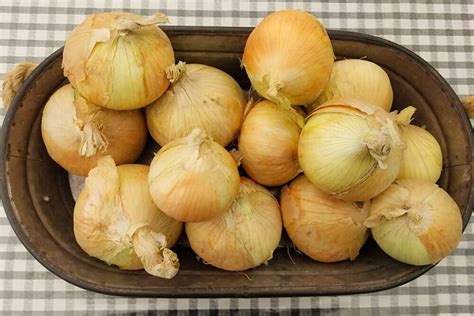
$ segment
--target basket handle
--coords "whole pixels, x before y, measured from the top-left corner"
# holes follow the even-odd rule
[[[474,119],[474,95],[470,96],[466,96],[462,98],[461,97],[461,101],[467,114],[470,119]]]
[[[4,109],[8,109],[15,95],[22,85],[26,80],[35,68],[36,68],[37,64],[32,63],[28,62],[24,62],[15,65],[13,69],[6,73],[3,84],[2,91],[2,97]]]

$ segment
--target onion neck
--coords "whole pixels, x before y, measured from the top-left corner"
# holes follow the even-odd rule
[[[395,125],[394,121],[387,119],[382,126],[378,126],[371,128],[362,141],[362,144],[367,147],[369,153],[376,162],[381,169],[386,169],[387,167],[386,161],[388,158],[393,148],[402,144],[400,137]]]
[[[420,233],[425,229],[428,224],[427,212],[423,212],[419,207],[413,207],[403,206],[399,208],[394,208],[378,214],[368,217],[364,224],[367,228],[373,228],[381,225],[385,223],[402,217],[406,217],[408,227],[412,231],[416,233]]]
[[[164,24],[169,23],[169,18],[164,14],[159,12],[149,17],[143,17],[139,16],[133,17],[127,16],[123,16],[117,19],[115,23],[115,29],[122,35],[126,35],[130,31],[136,30],[143,26],[147,26],[159,24]]]
[[[143,227],[139,228],[133,233],[132,238],[135,252],[143,264],[145,271],[152,275],[163,278],[170,279],[176,275],[179,269],[179,261],[176,253],[166,247],[167,245],[166,236],[160,233],[156,233],[151,230],[148,225]]]
[[[91,121],[85,123],[81,129],[81,141],[79,151],[80,157],[90,157],[95,155],[99,152],[104,152],[107,150],[109,143],[102,131],[102,126],[95,122]]]
[[[397,123],[403,125],[409,125],[413,118],[412,118],[416,110],[417,109],[411,106],[409,106],[407,107],[400,111],[401,112],[397,115],[396,120]]]
[[[165,69],[166,76],[167,78],[172,84],[178,82],[186,73],[186,63],[179,60],[178,64],[174,64],[169,66]]]
[[[266,93],[272,101],[280,105],[282,105],[286,107],[291,107],[291,104],[287,97],[281,91],[284,86],[285,85],[281,82],[276,80],[272,75],[268,74],[263,77],[263,81],[266,82],[268,87]]]
[[[103,110],[99,107],[89,103],[76,92],[74,98],[74,119],[75,123],[80,130],[80,138],[79,155],[82,157],[90,157],[95,155],[100,152],[104,153],[107,150],[109,143],[105,135],[102,131],[103,127],[98,120],[97,115]]]

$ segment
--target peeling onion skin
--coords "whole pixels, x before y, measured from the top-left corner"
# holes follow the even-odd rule
[[[322,104],[332,99],[341,97],[348,98],[354,98],[374,105],[383,109],[388,112],[391,108],[393,100],[393,92],[390,80],[386,72],[381,67],[376,64],[366,60],[356,59],[346,59],[335,62],[329,81],[321,94],[315,102],[308,107],[309,113]]]
[[[293,179],[300,171],[300,167],[298,161],[298,140],[304,121],[304,117],[292,109],[288,109],[266,100],[257,103],[250,111],[245,118],[242,127],[238,145],[239,150],[242,155],[242,164],[244,169],[251,178],[263,185],[272,186],[279,186]]]
[[[367,228],[362,224],[368,215],[368,207],[359,207],[355,202],[347,202],[330,196],[316,188],[304,175],[300,175],[289,184],[282,189],[280,200],[284,226],[291,240],[298,249],[314,260],[327,263],[345,260],[354,260],[370,234]]]
[[[106,12],[90,15],[69,34],[65,44],[62,63],[64,74],[79,93],[90,102],[108,108],[118,110],[128,110],[141,108],[155,100],[165,92],[169,85],[165,72],[166,67],[175,63],[173,48],[167,35],[155,24],[167,22],[167,17],[159,13],[149,17],[143,17],[127,12]]]
[[[213,140],[223,146],[228,145],[237,135],[241,125],[244,107],[246,103],[244,94],[240,86],[231,76],[216,68],[205,65],[195,64],[185,64],[181,75],[160,98],[147,107],[146,117],[149,130],[154,139],[162,146],[178,138],[186,136],[195,128],[203,129]]]
[[[107,155],[111,155],[117,164],[124,164],[136,161],[145,147],[147,136],[146,123],[143,113],[137,110],[125,111],[118,111],[102,108],[95,115],[93,121],[99,126],[108,143],[106,150],[98,152],[94,155],[88,157],[80,155],[81,139],[84,135],[78,123],[78,117],[74,104],[74,89],[68,84],[55,91],[46,104],[42,114],[41,130],[44,143],[51,158],[69,172],[76,175],[86,176],[91,169],[97,166],[98,159]]]
[[[270,260],[274,251],[278,245],[281,238],[282,224],[280,211],[278,203],[271,193],[264,187],[245,177],[241,177],[240,184],[240,192],[228,212],[211,220],[198,223],[185,223],[187,237],[194,252],[207,263],[224,270],[233,271],[241,271],[254,268]]]
[[[151,163],[148,181],[151,195],[157,206],[169,216],[184,222],[198,222],[207,220],[224,213],[229,209],[239,190],[239,174],[236,163],[231,155],[226,149],[209,138],[203,130],[195,129],[189,135],[175,140],[162,147],[156,155]]]
[[[372,200],[369,218],[365,221],[365,225],[371,228],[374,239],[384,252],[396,260],[413,265],[423,265],[434,264],[450,254],[457,246],[460,241],[462,232],[462,222],[461,213],[457,205],[447,192],[430,181],[417,179],[402,179],[396,181],[384,192]]]
[[[265,17],[255,28],[251,33],[246,43],[243,55],[242,63],[256,91],[265,98],[279,104],[294,105],[310,104],[319,96],[329,79],[334,61],[334,54],[331,42],[324,27],[313,15],[301,10],[281,10]]]

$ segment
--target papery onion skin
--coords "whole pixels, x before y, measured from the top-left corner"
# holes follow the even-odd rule
[[[136,252],[137,246],[143,246],[146,250],[140,250],[140,254],[146,253],[147,257],[156,258],[160,253],[147,253],[147,251],[154,250],[154,242],[143,242],[142,238],[147,236],[163,234],[166,238],[165,246],[170,247],[177,241],[182,229],[182,223],[171,218],[159,210],[153,202],[148,191],[147,179],[149,166],[134,164],[124,165],[116,167],[110,155],[99,160],[99,166],[92,169],[78,198],[74,210],[74,232],[76,240],[82,249],[89,255],[101,259],[107,263],[116,265],[122,269],[133,270],[145,268]],[[172,273],[171,278],[177,271],[177,267],[164,267],[156,262],[154,267],[145,265],[147,271],[157,267],[166,268]],[[155,275],[166,277],[162,275],[163,271],[157,274],[150,272]],[[166,258],[176,256],[172,252]]]
[[[369,217],[364,224],[371,228],[374,239],[384,252],[398,261],[414,265],[422,265],[435,264],[453,251],[460,241],[462,232],[462,220],[459,208],[449,194],[437,185],[426,180],[414,179],[402,179],[397,181],[381,194],[372,200]]]
[[[335,62],[330,78],[322,93],[314,103],[309,106],[309,113],[320,105],[335,98],[355,98],[379,107],[386,111],[390,111],[393,100],[393,92],[389,78],[387,74],[381,67],[374,63],[366,60],[356,59],[346,59]]]
[[[290,238],[296,247],[314,260],[325,262],[335,262],[349,259],[354,260],[358,255],[361,248],[369,236],[369,230],[362,224],[368,215],[368,207],[359,207],[355,202],[349,202],[330,196],[316,188],[304,175],[300,175],[289,184],[282,189],[280,200],[284,226]]]
[[[243,92],[239,85],[231,76],[216,68],[198,64],[185,64],[179,77],[160,98],[147,107],[147,122],[149,130],[154,139],[162,146],[175,139],[186,136],[195,128],[203,129],[213,140],[223,146],[228,145],[236,136],[242,123],[243,110],[246,102]]]
[[[322,191],[349,201],[366,201],[376,196],[388,187],[397,178],[404,146],[394,113],[388,113],[376,107],[356,99],[340,98],[327,102],[322,105],[309,116],[300,136],[298,148],[299,163],[308,179]]]
[[[238,148],[242,156],[242,165],[248,175],[254,180],[264,185],[273,186],[281,185],[293,179],[300,171],[297,152],[298,148],[298,140],[304,121],[304,117],[292,109],[280,106],[270,101],[264,100],[254,105],[244,120],[239,138]]]
[[[127,216],[132,222],[139,223],[147,223],[151,230],[162,233],[166,236],[167,246],[169,249],[176,243],[181,233],[183,225],[182,223],[168,216],[158,208],[153,201],[149,192],[148,183],[149,166],[137,164],[122,165],[117,167],[120,181],[120,193],[123,206]],[[140,202],[136,199],[140,196]],[[139,206],[140,210],[136,211]]]
[[[137,109],[145,106],[155,100],[165,92],[169,85],[165,72],[167,66],[174,64],[174,52],[168,37],[156,24],[167,21],[166,16],[158,14],[148,18],[125,12],[105,12],[89,16],[69,34],[64,48],[62,65],[64,69],[64,74],[79,93],[90,102],[105,107],[117,110],[124,110]]]
[[[187,222],[197,222],[207,220],[224,213],[228,210],[239,190],[239,175],[236,163],[229,152],[206,136],[205,132],[199,129],[195,129],[188,136],[174,140],[161,148],[151,163],[148,181],[151,195],[156,205],[168,215],[180,221]]]
[[[420,127],[411,124],[409,125],[402,125],[400,126],[404,140],[406,145],[406,149],[403,153],[403,157],[399,173],[397,179],[424,179],[434,183],[439,179],[442,171],[442,160],[443,162],[441,147],[435,138],[426,130]]]
[[[257,184],[248,178],[242,177],[240,181],[240,192],[229,210],[221,216],[199,223],[186,223],[185,226],[188,239],[192,248],[198,256],[206,262],[218,268],[230,271],[241,271],[256,267],[270,260],[273,252],[278,245],[281,238],[282,224],[279,206],[277,201],[267,189]]]
[[[86,176],[90,170],[96,166],[98,159],[110,154],[118,164],[132,163],[138,158],[145,146],[147,137],[146,124],[143,113],[137,110],[125,111],[117,111],[105,109],[96,110],[93,120],[100,129],[108,142],[106,150],[97,152],[95,155],[87,157],[80,154],[81,140],[84,132],[80,126],[86,122],[79,120],[74,104],[74,91],[69,83],[55,91],[46,104],[42,114],[41,130],[44,143],[51,158],[69,172],[76,175]]]
[[[250,34],[245,46],[242,62],[251,81],[253,86],[260,95],[276,103],[298,105],[311,103],[320,95],[330,76],[334,61],[334,54],[331,42],[324,28],[316,18],[307,12],[299,10],[281,10],[265,17]]]

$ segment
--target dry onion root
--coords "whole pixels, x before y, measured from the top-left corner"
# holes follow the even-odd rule
[[[221,269],[232,271],[241,271],[256,267],[270,260],[281,238],[282,226],[279,204],[268,190],[243,176],[240,180],[240,191],[229,210],[222,215],[207,221],[196,223],[186,223],[185,227],[189,242],[196,254],[208,263]]]
[[[415,265],[435,264],[454,250],[460,241],[462,230],[462,220],[459,208],[447,192],[427,180],[411,179],[398,180],[385,191],[373,200],[370,209],[370,215],[365,222],[366,226],[371,228],[373,237],[379,246],[390,256],[404,263]]]
[[[116,167],[114,161],[109,155],[99,160],[99,165],[91,171],[86,180],[85,185],[76,203],[74,210],[74,232],[77,242],[86,253],[110,264],[116,265],[122,269],[134,270],[143,268],[149,273],[156,276],[169,279],[175,276],[179,268],[179,262],[175,253],[169,249],[177,241],[182,229],[183,224],[169,217],[159,210],[153,202],[148,191],[147,178],[149,167],[144,165],[130,164]]]
[[[178,138],[186,136],[195,128],[199,128],[203,130],[216,142],[223,146],[229,144],[236,136],[242,123],[242,117],[245,104],[245,97],[239,85],[231,76],[216,68],[198,64],[187,64],[180,62],[176,65],[170,66],[167,70],[167,75],[171,82],[169,89],[157,100],[147,108],[147,122],[149,130],[154,139],[162,146]]]
[[[353,260],[357,257],[361,248],[369,236],[369,230],[362,224],[368,215],[367,203],[360,207],[355,202],[347,202],[330,196],[316,188],[304,175],[300,175],[287,186],[282,189],[281,198],[281,207],[284,226],[290,238],[297,248],[313,259],[322,262],[335,262],[348,259]]]
[[[97,105],[117,110],[129,110],[144,107],[162,95],[169,86],[169,82],[166,77],[165,69],[175,62],[173,49],[167,36],[156,24],[165,23],[169,20],[165,15],[158,13],[149,17],[142,17],[128,12],[105,12],[88,16],[83,22],[74,29],[68,37],[64,48],[62,65],[64,69],[64,73],[78,93],[90,102]]]
[[[136,110],[126,111],[116,111],[95,106],[87,102],[74,91],[69,83],[55,91],[48,101],[43,111],[41,126],[42,136],[47,150],[52,159],[72,174],[86,176],[90,170],[96,166],[98,159],[106,155],[111,155],[117,164],[132,163],[137,159],[145,146],[147,135],[145,118],[141,112]]]
[[[293,105],[310,104],[319,96],[329,79],[334,61],[334,55],[331,42],[323,26],[313,15],[301,10],[281,10],[267,16],[257,25],[248,38],[243,55],[242,63],[253,86],[260,95],[278,104]]]

